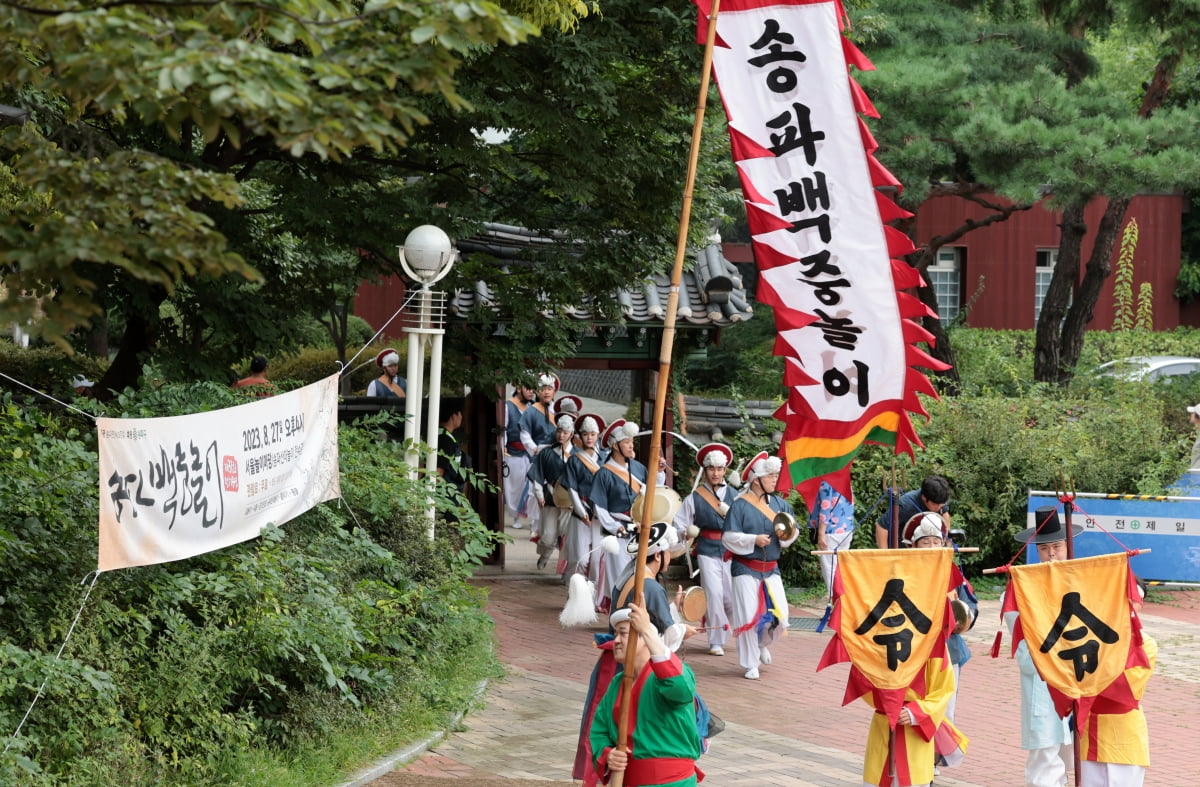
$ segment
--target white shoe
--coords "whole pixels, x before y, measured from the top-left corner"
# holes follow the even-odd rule
[[[745,673],[744,678],[751,680],[759,680],[759,672],[757,668],[751,668]]]
[[[709,654],[715,656],[724,656],[724,651],[721,646],[711,646],[708,651]]]
[[[512,527],[514,529],[522,529],[523,527],[521,520],[517,520],[513,522]]]
[[[769,651],[765,646],[760,649],[760,657],[759,657],[761,664],[766,665],[770,665],[772,662],[772,657]]]

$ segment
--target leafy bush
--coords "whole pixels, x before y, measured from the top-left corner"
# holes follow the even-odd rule
[[[939,401],[925,400],[932,420],[914,419],[925,450],[917,450],[915,460],[894,456],[889,447],[865,445],[851,468],[859,526],[854,546],[872,547],[874,524],[883,514],[881,496],[895,466],[906,490],[918,487],[925,474],[938,473],[950,479],[953,491],[951,508],[955,526],[965,529],[968,543],[982,551],[962,556],[970,572],[1008,562],[1019,550],[1011,535],[1024,527],[1029,490],[1053,491],[1069,478],[1077,491],[1155,495],[1182,475],[1195,434],[1184,407],[1200,401],[1200,380],[1194,375],[1147,384],[1095,378],[1090,372],[1101,362],[1131,354],[1195,354],[1197,331],[1185,329],[1164,333],[1129,331],[1088,333],[1080,370],[1068,391],[1032,382],[1033,331],[999,331],[957,328],[951,334],[964,384],[962,394]],[[780,565],[789,586],[810,587],[821,583],[815,560],[805,549],[787,550]],[[750,450],[755,435],[739,435]],[[802,511],[803,502],[793,498],[793,507]]]
[[[492,546],[492,536],[454,493],[438,483],[439,506],[458,519],[439,523],[436,542],[427,537],[424,481],[411,481],[395,444],[377,442],[371,423],[340,428],[343,502],[323,505],[253,541],[183,561],[104,573],[85,602],[80,580],[96,566],[97,481],[93,431],[78,427],[79,417],[17,406],[10,397],[0,400],[0,638],[0,721],[15,729],[44,676],[48,688],[0,764],[0,782],[17,783],[37,776],[40,783],[91,784],[230,783],[237,751],[282,750],[314,737],[313,725],[338,716],[320,707],[345,707],[341,717],[365,718],[397,697],[417,697],[427,708],[443,705],[430,685],[468,649],[483,649],[491,631],[480,597],[462,581]],[[158,416],[210,409],[241,401],[221,384],[199,383],[123,392],[106,411],[112,415]],[[61,661],[52,659],[82,604],[82,612]]]
[[[80,374],[94,381],[103,374],[103,366],[94,359],[81,355],[71,357],[57,347],[46,346],[19,348],[6,338],[0,338],[0,369],[7,375],[29,386],[62,398],[70,399],[73,394],[70,382],[73,377]],[[31,395],[29,390],[0,376],[0,391],[10,391],[25,399]]]

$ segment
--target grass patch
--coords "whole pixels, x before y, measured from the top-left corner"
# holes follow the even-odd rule
[[[828,600],[828,594],[826,588],[823,584],[819,586],[807,587],[794,587],[786,589],[787,603],[798,606],[824,606]]]
[[[349,776],[389,754],[450,726],[456,713],[469,711],[477,701],[476,692],[482,680],[498,678],[503,671],[496,659],[489,627],[483,629],[481,635],[460,650],[443,652],[438,662],[416,664],[396,690],[369,707],[356,708],[322,693],[302,700],[313,719],[312,735],[281,751],[252,749],[224,762],[218,782],[224,785],[272,785],[276,787],[324,787],[346,781]]]

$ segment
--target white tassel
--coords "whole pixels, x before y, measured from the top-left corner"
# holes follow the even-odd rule
[[[604,551],[611,555],[616,555],[620,553],[621,549],[621,545],[619,539],[613,535],[606,535],[601,542],[601,546]]]
[[[595,624],[598,620],[594,605],[594,583],[587,579],[584,574],[572,574],[569,584],[568,599],[559,617],[560,625],[567,628]]]

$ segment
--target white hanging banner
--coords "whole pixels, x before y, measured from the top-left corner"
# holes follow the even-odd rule
[[[877,188],[899,189],[899,182],[873,158],[876,145],[860,115],[878,116],[848,69],[872,68],[868,60],[841,33],[842,8],[837,0],[722,0],[716,20],[717,40],[712,61],[729,122],[732,153],[740,174],[759,277],[757,299],[773,307],[778,333],[774,353],[788,358],[786,427],[780,453],[785,469],[779,488],[797,487],[810,500],[824,477],[849,498],[849,467],[864,441],[883,443],[908,453],[917,439],[907,412],[924,412],[914,393],[933,391],[916,367],[945,368],[914,345],[933,338],[915,322],[930,312],[913,297],[898,291],[920,285],[916,271],[900,260],[914,250],[910,240],[884,222],[908,215]],[[708,0],[697,0],[704,19]]]
[[[282,525],[321,502],[340,497],[337,432],[338,374],[303,388],[223,410],[174,417],[133,419],[102,418],[97,421],[100,477],[99,571],[180,560],[255,538],[267,525]]]

